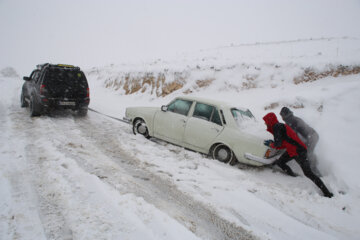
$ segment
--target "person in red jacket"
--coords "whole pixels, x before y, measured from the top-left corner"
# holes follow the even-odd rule
[[[287,125],[279,122],[276,116],[272,111],[263,117],[263,119],[267,126],[267,131],[274,135],[274,140],[268,140],[264,141],[264,144],[269,147],[279,149],[286,149],[286,151],[273,163],[277,165],[285,172],[291,176],[296,176],[290,167],[286,163],[293,159],[300,165],[305,176],[315,183],[319,187],[323,193],[325,197],[331,198],[333,195],[328,189],[320,178],[313,173],[310,167],[309,162],[307,158],[307,149],[306,145],[302,142],[293,129],[292,129]]]

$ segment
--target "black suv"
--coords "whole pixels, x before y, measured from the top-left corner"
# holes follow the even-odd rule
[[[57,65],[46,63],[48,64],[37,65],[37,68],[31,73],[30,77],[26,77],[22,78],[26,81],[23,85],[21,96],[21,107],[30,107],[30,116],[37,116],[55,109],[71,109],[77,111],[79,115],[84,116],[87,114],[89,102],[90,102],[88,82],[84,74],[79,67],[69,65],[57,64]]]

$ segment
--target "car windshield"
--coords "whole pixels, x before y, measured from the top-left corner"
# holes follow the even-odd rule
[[[236,122],[238,127],[242,132],[247,133],[251,135],[260,137],[265,139],[265,138],[269,137],[267,131],[265,131],[264,125],[259,123],[251,112],[251,111],[247,109],[237,108],[233,108],[232,107],[231,112]]]

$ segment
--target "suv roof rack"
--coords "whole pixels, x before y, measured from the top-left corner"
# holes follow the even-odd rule
[[[75,66],[66,64],[57,64],[43,63],[45,64],[40,64],[35,67],[38,67],[36,68],[40,70],[46,67],[55,68],[69,69],[76,70],[80,70],[80,67]]]

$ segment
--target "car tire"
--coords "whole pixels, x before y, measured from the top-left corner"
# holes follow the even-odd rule
[[[41,114],[40,106],[39,105],[33,96],[32,98],[31,96],[30,103],[30,115],[31,117],[40,116]]]
[[[213,159],[217,160],[221,162],[226,163],[230,162],[231,165],[235,165],[235,164],[237,161],[235,156],[233,152],[230,148],[223,144],[217,144],[212,150],[211,154]]]
[[[23,92],[21,94],[21,100],[20,98],[21,103],[21,107],[24,108],[29,106],[30,105],[26,102]]]
[[[133,132],[136,136],[136,134],[140,134],[144,136],[145,138],[149,139],[150,137],[148,129],[144,120],[142,119],[138,119],[134,121],[133,126]]]

